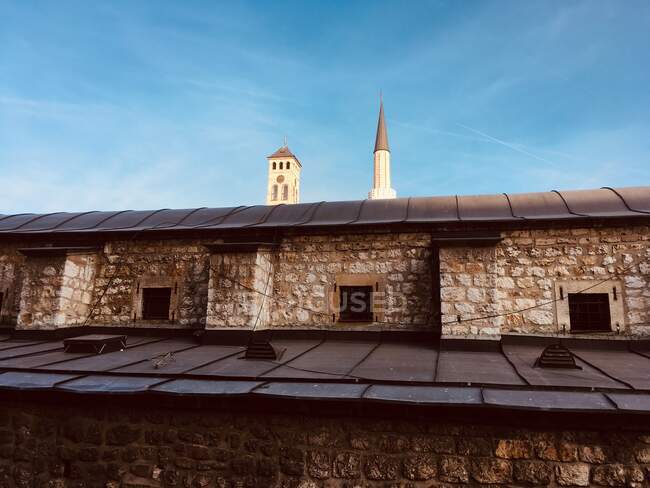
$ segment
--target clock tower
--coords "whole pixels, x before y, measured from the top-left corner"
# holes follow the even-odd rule
[[[299,203],[300,180],[301,164],[297,158],[289,149],[286,144],[268,157],[268,179],[266,205],[287,204],[292,204]]]

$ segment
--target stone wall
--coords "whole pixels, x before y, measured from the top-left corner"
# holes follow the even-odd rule
[[[0,487],[98,487],[338,488],[428,488],[442,486],[622,486],[637,487],[650,486],[650,430],[575,430],[518,428],[470,423],[443,423],[433,419],[420,421],[311,417],[295,415],[224,413],[212,410],[198,411],[111,407],[71,406],[60,407],[3,401],[0,405]]]
[[[20,291],[22,288],[22,270],[24,265],[25,257],[17,252],[18,245],[0,245],[0,289],[5,295],[5,300],[0,318],[0,324],[16,324],[20,300]]]
[[[150,241],[115,241],[105,245],[96,283],[100,300],[89,323],[97,325],[176,327],[187,327],[205,324],[208,290],[209,266],[209,254],[207,249],[196,240]],[[174,321],[164,322],[160,321],[150,324],[138,317],[134,321],[134,313],[139,309],[137,289],[140,282],[162,284],[168,283],[174,289],[178,283],[177,313]]]
[[[65,265],[65,255],[55,257],[44,257],[28,259],[22,271],[24,275],[23,284],[20,294],[20,300],[18,322],[20,328],[27,327],[54,326],[56,316],[59,310],[60,295],[63,278],[63,272]]]
[[[27,259],[23,268],[23,282],[20,293],[19,313],[17,324],[18,328],[31,329],[38,329],[80,325],[86,321],[90,311],[94,288],[97,259],[96,254],[73,254],[60,256],[32,256]]]
[[[274,281],[274,307],[271,313],[271,321],[275,327],[323,328],[380,330],[385,329],[430,329],[432,311],[431,262],[431,236],[426,233],[395,233],[388,234],[297,236],[284,240],[278,253]],[[381,302],[381,322],[367,325],[333,324],[332,295],[337,278],[343,275],[378,275],[382,277],[383,296],[378,297]]]
[[[158,327],[199,326],[207,323],[209,328],[229,327],[250,328],[255,321],[260,306],[264,301],[260,321],[262,327],[315,329],[320,328],[353,329],[428,329],[431,312],[431,252],[429,234],[417,234],[388,234],[291,236],[282,240],[279,249],[255,253],[211,254],[207,246],[214,244],[219,240],[186,240],[113,242],[104,246],[95,285],[99,302],[89,323],[97,325],[107,324],[130,326],[154,325]],[[333,324],[332,295],[337,278],[343,275],[382,275],[380,322],[372,324]],[[133,321],[133,312],[137,308],[134,297],[138,282],[144,276],[172,277],[182,285],[178,317],[174,324],[148,324],[140,320]],[[273,274],[263,301],[263,292],[271,265]]]
[[[3,296],[3,301],[0,305],[0,324],[8,324],[15,323],[16,317],[16,311],[19,305],[19,298],[16,289],[19,279],[17,272],[18,265],[14,262],[6,255],[0,255],[0,292]]]
[[[563,332],[563,324],[558,319],[556,283],[574,281],[581,282],[585,288],[605,279],[611,288],[615,285],[621,288],[622,312],[621,334],[650,335],[650,228],[645,226],[638,227],[539,230],[503,232],[504,239],[497,247],[479,248],[448,248],[440,250],[441,287],[443,335],[480,335],[493,336],[502,333],[520,333],[555,334]],[[468,320],[487,315],[497,315],[524,309],[530,309],[520,313],[483,320]]]
[[[503,231],[504,240],[495,247],[453,247],[440,249],[440,285],[443,331],[444,335],[497,337],[500,333],[555,334],[563,331],[563,309],[554,302],[558,297],[557,283],[574,282],[588,286],[601,280],[620,288],[620,333],[649,336],[650,310],[650,230],[646,225],[637,227]],[[435,320],[433,316],[431,234],[421,232],[312,235],[288,234],[266,260],[273,261],[273,273],[261,317],[262,322],[276,328],[328,328],[352,330],[409,329],[428,329]],[[259,309],[265,273],[263,263],[248,262],[245,254],[233,256],[217,281],[213,271],[226,265],[213,256],[206,245],[217,243],[220,239],[148,240],[108,242],[99,254],[92,314],[89,323],[97,325],[176,327],[201,327],[208,322],[211,327],[251,327],[250,317]],[[375,298],[383,303],[374,323],[358,324],[336,323],[333,307],[336,286],[342,279],[365,277],[373,283],[381,283]],[[180,285],[173,321],[145,323],[137,315],[139,282],[168,282]],[[16,245],[0,248],[0,286],[13,287],[13,316],[17,314],[23,274],[30,268],[16,251]],[[528,308],[521,313],[478,320],[474,318],[502,314]],[[251,285],[258,290],[254,293],[245,287]],[[249,284],[236,286],[239,279]],[[43,246],[48,242],[26,244]],[[25,283],[27,289],[37,283]]]
[[[268,328],[270,324],[270,310],[272,306],[273,286],[272,274],[274,269],[272,252],[267,249],[256,250],[249,252],[238,252],[216,253],[212,255],[210,262],[210,278],[208,295],[207,324],[208,329],[218,328],[261,329]]]

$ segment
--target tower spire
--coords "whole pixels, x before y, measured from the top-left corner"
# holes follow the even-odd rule
[[[391,186],[390,163],[390,152],[383,106],[383,97],[380,90],[380,107],[376,138],[374,152],[373,186],[368,195],[368,199],[389,199],[396,198],[396,192]]]
[[[379,150],[383,150],[390,151],[388,143],[388,139],[383,107],[383,96],[380,90],[380,107],[378,123],[376,137],[374,152]]]

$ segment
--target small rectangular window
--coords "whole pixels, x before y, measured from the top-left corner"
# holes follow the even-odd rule
[[[568,293],[570,325],[572,332],[607,331],[611,331],[611,320],[609,302],[609,297],[607,293]]]
[[[172,288],[142,288],[142,318],[145,320],[169,320]]]
[[[372,298],[373,286],[340,286],[340,299],[339,320],[351,322],[373,322]]]

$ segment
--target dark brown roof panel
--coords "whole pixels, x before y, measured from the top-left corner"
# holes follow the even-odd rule
[[[434,380],[436,360],[439,351],[434,347],[410,343],[383,343],[376,349],[349,374],[353,376],[366,379],[392,381],[415,381],[430,382]]]
[[[632,354],[626,350],[609,350],[586,347],[574,346],[571,350],[581,359],[599,369],[609,376],[627,384],[636,389],[650,390],[650,359],[637,354]]]
[[[98,212],[93,212],[82,214],[70,220],[64,222],[55,229],[57,232],[76,231],[81,231],[95,228],[103,222],[123,212],[113,211],[96,211]]]
[[[435,381],[450,383],[471,383],[486,384],[519,385],[525,384],[500,351],[474,351],[452,350],[441,350],[438,362],[438,369]]]
[[[528,390],[511,390],[483,389],[483,397],[486,404],[508,408],[521,408],[535,410],[580,411],[590,411],[615,410],[614,406],[608,401],[602,393],[592,392],[550,391]]]
[[[82,371],[106,371],[124,366],[146,358],[152,357],[170,352],[176,352],[189,348],[195,344],[188,340],[166,339],[168,340],[158,341],[136,346],[125,350],[71,360],[49,366],[45,366],[43,369],[51,370]]]
[[[363,399],[378,401],[428,405],[443,404],[472,405],[482,405],[482,400],[481,389],[472,387],[413,386],[391,385],[372,385],[364,395]]]
[[[163,229],[173,227],[179,224],[187,217],[197,209],[168,209],[166,210],[158,211],[145,219],[138,224],[138,228],[157,229]]]
[[[526,219],[533,219],[537,220],[550,219],[561,219],[574,218],[575,216],[570,213],[566,205],[559,194],[552,192],[539,193],[507,194],[512,208],[512,212],[515,217],[522,217]]]
[[[192,371],[193,375],[222,376],[243,376],[254,377],[276,368],[278,364],[264,360],[241,360],[244,350],[242,347],[242,354],[228,357]],[[308,340],[276,341],[275,339],[272,344],[284,350],[279,362],[284,363],[293,359],[318,345],[320,341]]]
[[[435,197],[411,197],[406,222],[413,223],[453,222],[459,220],[457,204],[457,198],[454,196],[439,196]]]
[[[610,400],[614,402],[618,409],[623,411],[638,412],[650,412],[650,395],[644,394],[622,393],[607,393],[606,395]]]
[[[206,227],[217,224],[222,221],[228,216],[243,210],[248,207],[242,206],[237,207],[215,208],[201,208],[197,209],[182,220],[177,227],[185,229],[192,228],[199,228]]]
[[[5,389],[31,390],[52,389],[59,383],[78,377],[78,375],[70,374],[44,373],[30,372],[7,372],[0,375],[0,388]]]
[[[16,214],[18,215],[9,216],[0,221],[0,232],[4,231],[6,232],[15,230],[24,225],[42,216],[38,214]]]
[[[125,230],[129,230],[139,226],[141,222],[142,222],[161,210],[156,210],[136,211],[130,210],[132,211],[121,212],[100,223],[91,230],[96,231]]]
[[[217,228],[222,229],[241,228],[243,227],[254,226],[258,224],[263,224],[276,208],[267,206],[257,205],[259,206],[252,206],[231,214],[217,224],[209,226],[205,228],[213,229]]]
[[[321,226],[344,225],[357,220],[361,207],[365,201],[344,201],[342,202],[324,202],[316,209],[311,219],[300,225],[311,226]]]
[[[318,204],[319,203],[305,203],[307,204],[278,205],[265,222],[256,225],[256,227],[289,227],[303,223],[309,220]]]
[[[488,221],[511,220],[515,219],[512,214],[506,195],[481,195],[477,196],[458,196],[459,215],[461,220],[466,221]]]
[[[20,232],[45,231],[54,230],[77,218],[94,212],[84,212],[82,213],[56,213],[47,215],[39,219],[32,220],[31,222],[25,224],[20,227]]]
[[[622,199],[613,192],[607,189],[597,189],[594,190],[560,191],[560,194],[573,214],[590,216],[591,217],[622,217],[631,216],[635,213],[628,209]]]
[[[372,351],[376,344],[367,342],[327,341],[303,355],[265,374],[264,378],[276,378],[290,375],[296,378],[313,379],[328,379],[344,377]]]
[[[254,389],[262,384],[262,382],[248,381],[226,381],[214,380],[192,379],[178,379],[171,381],[162,383],[151,388],[150,391],[154,393],[177,395],[202,396],[212,396],[216,395],[223,396],[243,395],[249,393]]]
[[[596,369],[579,360],[577,362],[581,369],[548,369],[536,367],[535,364],[547,344],[524,345],[520,344],[503,344],[503,352],[516,369],[531,385],[540,386],[583,387],[608,388],[627,388],[623,384],[610,378]]]
[[[650,213],[650,187],[629,187],[625,188],[612,188],[611,190],[617,193],[625,202],[630,209],[639,212],[646,212]]]
[[[351,223],[355,225],[373,224],[394,223],[398,223],[406,220],[409,201],[409,198],[401,198],[399,199],[389,199],[367,200],[362,207],[359,218]]]
[[[105,393],[112,394],[141,393],[145,392],[151,387],[165,380],[164,379],[153,377],[146,377],[115,375],[90,375],[61,383],[56,386],[57,389],[79,393]]]
[[[276,397],[281,398],[286,397],[300,399],[345,400],[360,400],[368,385],[362,384],[313,383],[315,382],[301,383],[272,382],[261,388],[256,389],[253,393],[257,395]]]

